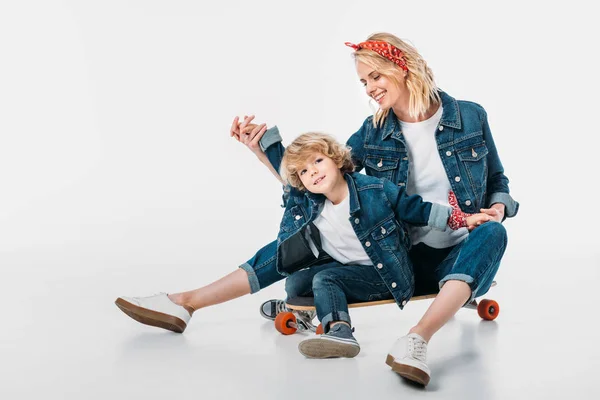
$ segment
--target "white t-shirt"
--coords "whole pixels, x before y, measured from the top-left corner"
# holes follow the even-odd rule
[[[314,224],[318,229],[320,233],[322,249],[334,259],[343,264],[372,265],[372,261],[364,250],[354,231],[349,219],[350,215],[349,204],[349,195],[344,200],[335,206],[330,200],[326,199],[322,211],[318,217],[314,220]],[[318,251],[312,241],[309,241],[310,246],[316,257],[318,255]]]
[[[407,190],[408,194],[418,194],[426,201],[449,206],[448,193],[451,189],[450,183],[443,165],[437,148],[436,135],[443,111],[441,104],[436,113],[425,121],[411,123],[400,121],[403,134],[406,142],[410,164]],[[445,248],[458,244],[468,235],[468,231],[465,227],[454,231],[448,227],[443,231],[435,230],[429,227],[410,227],[410,234],[413,245],[422,242],[431,247],[438,248]]]

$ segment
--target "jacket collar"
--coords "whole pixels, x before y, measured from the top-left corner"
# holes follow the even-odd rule
[[[349,210],[350,214],[353,214],[359,210],[360,210],[360,205],[359,201],[355,182],[353,178],[350,174],[346,173],[344,176],[348,185],[350,201],[349,208],[351,209]]]
[[[345,172],[344,177],[348,186],[349,192],[348,196],[350,201],[349,206],[350,210],[349,211],[351,215],[361,209],[360,205],[357,192],[356,184],[351,174]],[[325,201],[327,199],[325,195],[321,194],[317,194],[306,191],[305,194],[310,200],[313,203],[314,207],[318,209]]]
[[[459,108],[457,100],[452,97],[440,89],[439,94],[442,102],[443,112],[440,123],[442,125],[458,129],[461,129],[461,124]],[[381,129],[383,133],[382,140],[384,140],[396,132],[395,136],[398,136],[402,134],[400,122],[392,110],[390,110]]]

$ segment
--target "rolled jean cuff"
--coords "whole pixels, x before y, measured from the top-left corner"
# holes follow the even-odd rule
[[[336,311],[337,317],[334,321],[333,317],[334,318],[333,312],[328,314],[323,318],[320,321],[323,327],[325,333],[327,333],[329,330],[328,324],[332,322],[342,321],[348,323],[351,327],[351,321],[350,317],[348,313],[344,311],[338,311],[337,313]]]
[[[260,286],[259,281],[254,270],[247,262],[243,264],[238,267],[242,269],[248,274],[248,278],[250,286],[250,293],[253,294],[259,291],[260,291]]]
[[[461,281],[467,283],[471,289],[471,293],[469,298],[465,304],[467,304],[474,300],[476,296],[476,292],[474,289],[474,278],[469,275],[465,274],[451,274],[444,277],[439,283],[439,287],[441,291],[443,286],[447,281],[452,280]]]
[[[513,217],[517,214],[519,207],[519,203],[513,199],[511,195],[507,193],[501,192],[496,192],[489,195],[489,199],[487,205],[488,209],[491,206],[496,203],[501,203],[505,205],[505,212],[504,219]]]
[[[437,230],[444,231],[448,224],[448,220],[450,216],[452,211],[451,207],[435,203],[432,203],[431,211],[429,217],[428,222],[428,226],[433,228]]]
[[[260,147],[263,152],[274,143],[281,142],[282,138],[280,134],[277,126],[274,126],[266,131],[263,135],[259,142]]]

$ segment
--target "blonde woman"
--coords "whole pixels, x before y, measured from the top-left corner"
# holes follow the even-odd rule
[[[448,206],[447,194],[450,189],[455,193],[460,207],[466,213],[484,212],[494,220],[473,230],[467,229],[438,231],[425,227],[407,227],[412,244],[409,256],[414,268],[416,293],[440,291],[422,318],[392,346],[386,361],[401,376],[425,385],[429,382],[431,372],[426,361],[427,345],[433,336],[460,308],[474,298],[487,292],[499,266],[507,244],[507,234],[501,222],[507,217],[516,216],[519,205],[509,194],[509,179],[505,175],[489,126],[486,111],[477,103],[457,100],[437,87],[431,69],[415,48],[392,34],[378,32],[359,44],[346,43],[354,52],[357,74],[368,96],[376,101],[379,107],[347,141],[357,172],[364,168],[367,174],[387,179],[399,187],[405,187],[408,194],[418,194],[426,201]],[[249,148],[273,172],[279,170],[284,149],[277,129],[253,125],[251,116],[240,123],[235,119],[230,134]],[[263,308],[281,308],[281,300],[269,300]]]

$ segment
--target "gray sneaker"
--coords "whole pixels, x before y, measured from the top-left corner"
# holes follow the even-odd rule
[[[287,312],[291,311],[286,306],[284,300],[274,299],[266,301],[260,306],[260,312],[261,316],[265,318],[270,320],[274,320],[279,313],[283,312]]]
[[[293,312],[289,309],[286,306],[285,300],[272,299],[267,301],[266,301],[261,305],[259,310],[262,317],[270,320],[274,320],[279,313],[284,312]],[[297,322],[303,326],[305,330],[310,330],[311,322],[316,315],[316,311],[296,311],[295,313],[297,317]]]
[[[356,356],[360,351],[360,346],[352,334],[353,330],[345,324],[340,323],[334,326],[325,334],[303,340],[298,346],[300,353],[309,358],[325,358],[342,357],[351,358]]]

